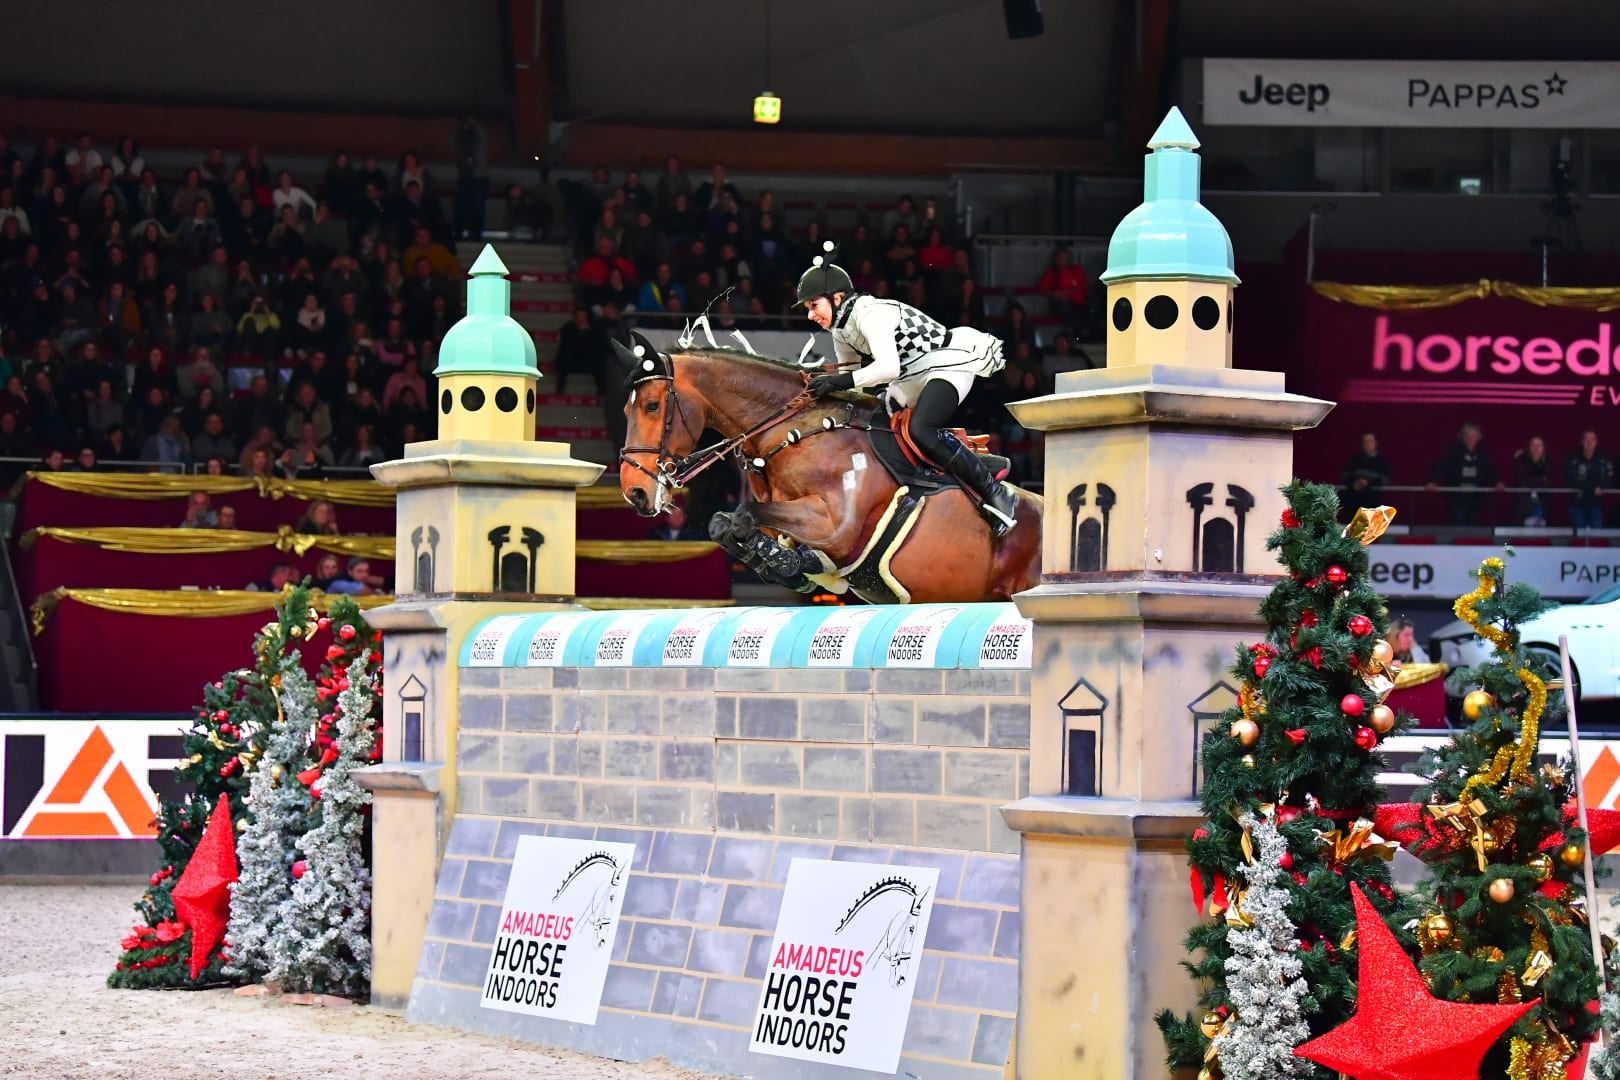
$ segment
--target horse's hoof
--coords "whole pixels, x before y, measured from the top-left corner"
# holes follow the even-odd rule
[[[716,513],[711,517],[708,530],[711,541],[720,544],[724,545],[731,541],[734,535],[734,524],[731,515],[723,511]]]

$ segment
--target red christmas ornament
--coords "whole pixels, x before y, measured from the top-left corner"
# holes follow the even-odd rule
[[[1297,885],[1304,886],[1307,882],[1307,876],[1298,871],[1293,871],[1292,876]]]
[[[206,966],[210,955],[224,938],[230,907],[230,885],[239,878],[235,849],[235,830],[228,799],[220,797],[191,860],[173,890],[177,918],[192,930],[192,943],[189,961],[190,977],[194,980]]]
[[[1279,858],[1278,863],[1281,868],[1286,871],[1292,871],[1294,867],[1294,859],[1290,852],[1285,851]]]
[[[357,633],[355,627],[351,624],[345,624],[338,630],[338,636],[344,641],[349,641],[353,640]]]
[[[1364,726],[1358,728],[1353,739],[1357,746],[1365,751],[1369,751],[1375,748],[1377,744],[1377,734],[1370,728]]]
[[[1373,626],[1371,619],[1361,615],[1354,615],[1348,621],[1348,631],[1355,636],[1366,636],[1372,632]]]
[[[1308,589],[1316,589],[1322,584],[1324,579],[1320,576],[1319,576],[1304,581],[1304,586]]]
[[[291,867],[291,873],[294,879],[300,879],[308,871],[308,865],[307,861],[302,859],[294,862]]]
[[[236,735],[237,731],[234,725],[227,723],[222,723],[219,727],[219,732],[223,737],[232,738]]]
[[[1297,514],[1293,509],[1289,508],[1284,510],[1281,515],[1281,523],[1284,528],[1298,528],[1301,524],[1301,520]]]
[[[1323,655],[1320,647],[1314,647],[1306,653],[1305,657],[1314,669],[1320,670],[1323,660]]]
[[[1299,624],[1301,628],[1315,628],[1318,624],[1318,616],[1313,610],[1306,610],[1301,613],[1299,620]]]
[[[1253,670],[1256,678],[1264,678],[1272,662],[1271,658],[1262,655],[1256,658],[1253,663]]]
[[[223,710],[219,710],[213,713],[212,718],[216,723],[225,721],[229,715],[227,711]]]
[[[1276,815],[1280,824],[1288,824],[1297,820],[1301,812],[1299,808],[1286,805],[1277,807]]]
[[[345,654],[346,650],[342,646],[334,644],[328,647],[326,654],[326,660],[329,662],[339,659]]]
[[[1332,565],[1326,569],[1325,577],[1327,581],[1336,586],[1342,586],[1348,581],[1348,573],[1340,566],[1336,565]]]
[[[1360,994],[1354,1015],[1345,1024],[1298,1047],[1294,1053],[1333,1070],[1369,1080],[1476,1080],[1482,1057],[1502,1033],[1537,1004],[1533,1001],[1510,1005],[1459,1004],[1434,998],[1390,931],[1357,885],[1351,884],[1357,917],[1360,986],[1377,988],[1377,992]]]
[[[215,681],[213,684],[213,688],[217,690],[223,690],[224,686],[223,681]]]
[[[1312,941],[1303,941],[1299,943],[1299,951],[1308,952],[1312,951],[1313,945]]]
[[[1193,836],[1193,840],[1201,840],[1205,839],[1210,835],[1207,829],[1201,826],[1194,831]]]
[[[1303,729],[1287,729],[1284,734],[1297,746],[1303,744],[1307,737],[1307,732]]]
[[[1341,711],[1351,717],[1358,717],[1362,715],[1365,709],[1365,704],[1362,698],[1355,694],[1346,694],[1341,701]]]
[[[317,620],[317,631],[324,631],[328,629],[330,625],[330,619],[323,616]]]

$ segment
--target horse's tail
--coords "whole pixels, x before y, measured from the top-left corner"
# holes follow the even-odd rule
[[[607,852],[599,851],[587,856],[572,868],[564,878],[553,896],[554,901],[562,895],[579,876],[593,867],[605,865],[613,869],[612,879],[615,884],[623,873],[617,862]]]
[[[876,882],[861,894],[835,927],[835,933],[841,933],[861,911],[879,897],[892,892],[901,892],[910,897],[910,909],[912,914],[919,914],[922,897],[914,884],[900,877],[891,877]]]

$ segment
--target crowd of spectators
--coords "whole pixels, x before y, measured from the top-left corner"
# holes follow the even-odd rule
[[[70,145],[49,137],[27,150],[0,137],[0,458],[34,458],[43,468],[98,469],[114,462],[153,462],[165,468],[315,477],[384,460],[405,443],[431,436],[435,423],[431,375],[435,345],[459,315],[463,285],[452,233],[432,177],[414,152],[385,167],[375,158],[335,154],[321,177],[298,177],[272,167],[254,146],[232,159],[218,148],[175,176],[148,167],[134,138],[109,147],[81,134]]]

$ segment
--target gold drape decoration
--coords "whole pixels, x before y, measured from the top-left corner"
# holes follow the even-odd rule
[[[272,610],[284,594],[279,592],[237,590],[162,590],[111,588],[76,589],[57,588],[39,597],[31,607],[32,628],[36,635],[42,632],[49,614],[63,601],[70,600],[108,611],[191,618],[217,618]],[[394,598],[388,595],[352,597],[363,610],[392,603]],[[315,610],[325,612],[336,598],[318,590],[310,590],[310,603]]]
[[[276,499],[287,497],[308,501],[324,499],[339,505],[366,507],[392,507],[396,490],[367,479],[307,480],[156,473],[78,473],[31,471],[24,474],[13,493],[14,498],[31,479],[64,491],[110,498],[160,500],[185,497],[195,490],[218,495],[254,490],[262,497]],[[576,506],[581,509],[615,509],[629,506],[617,484],[585,486],[576,490]]]
[[[44,537],[70,543],[90,544],[112,551],[146,554],[202,554],[246,551],[272,547],[282,552],[301,556],[316,548],[343,555],[392,562],[395,556],[395,538],[391,536],[333,536],[297,533],[283,525],[276,533],[231,530],[123,527],[76,528],[38,527],[24,534],[18,543],[27,550]]]
[[[659,564],[683,561],[704,556],[718,549],[718,544],[706,541],[661,541],[657,540],[625,541],[582,540],[576,542],[576,555],[581,559],[619,563]]]
[[[1381,310],[1416,310],[1442,308],[1492,296],[1517,300],[1543,307],[1603,312],[1620,309],[1620,287],[1551,287],[1529,286],[1507,281],[1483,279],[1476,282],[1428,286],[1357,285],[1334,282],[1316,282],[1311,286],[1320,295],[1333,301]]]
[[[1418,687],[1442,678],[1448,670],[1444,663],[1414,663],[1403,664],[1395,677],[1395,690],[1403,690]]]

